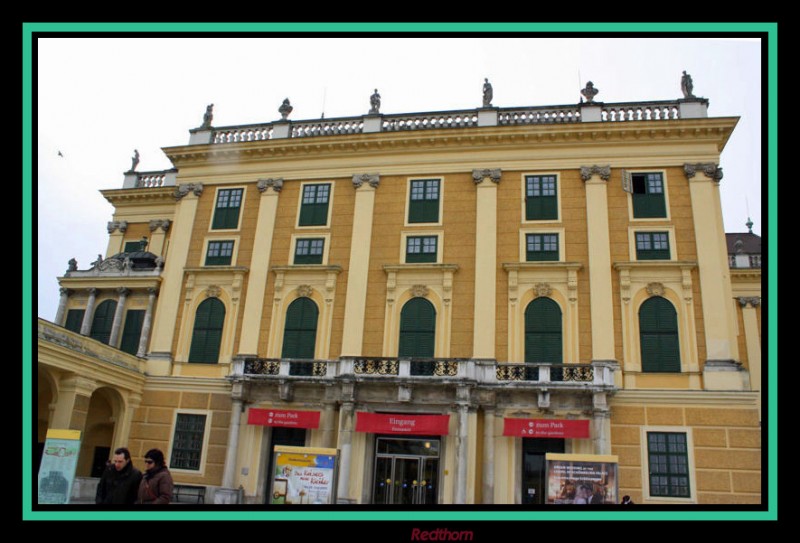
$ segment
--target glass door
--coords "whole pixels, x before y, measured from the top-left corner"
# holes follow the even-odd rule
[[[522,489],[521,504],[544,504],[546,500],[546,453],[564,453],[565,443],[564,439],[541,438],[522,438]]]
[[[419,504],[435,504],[437,500],[437,490],[439,447],[439,439],[377,438],[373,493],[373,503],[380,504],[412,505]]]

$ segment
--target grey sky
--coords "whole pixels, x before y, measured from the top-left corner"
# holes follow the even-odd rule
[[[724,176],[721,187],[726,232],[746,232],[747,206],[757,234],[761,234],[761,45],[757,40],[630,38],[599,39],[485,38],[276,38],[42,38],[38,40],[36,113],[38,117],[38,316],[52,321],[58,304],[57,276],[63,275],[69,259],[75,257],[83,270],[108,246],[107,224],[114,210],[98,191],[120,187],[135,148],[141,153],[140,172],[172,167],[160,148],[188,143],[190,129],[200,125],[207,104],[214,103],[214,126],[274,121],[283,98],[289,98],[294,108],[291,119],[363,115],[369,110],[369,97],[376,87],[382,96],[382,114],[479,108],[484,76],[492,82],[496,107],[577,104],[580,89],[590,79],[600,91],[597,100],[607,102],[664,100],[681,98],[680,79],[683,69],[694,77],[694,94],[710,99],[709,115],[742,117],[721,157]]]

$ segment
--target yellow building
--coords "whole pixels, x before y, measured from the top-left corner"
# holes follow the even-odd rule
[[[163,149],[175,168],[161,172],[127,171],[122,188],[102,191],[114,208],[106,254],[86,271],[73,266],[60,278],[61,300],[54,324],[39,320],[39,441],[48,428],[71,428],[85,432],[78,476],[91,477],[113,448],[126,444],[136,459],[152,446],[163,449],[176,483],[206,488],[206,501],[264,503],[269,495],[271,451],[275,444],[338,448],[338,501],[359,504],[543,504],[545,453],[617,456],[619,496],[629,493],[636,503],[760,503],[760,308],[735,302],[760,296],[760,275],[730,269],[719,196],[720,155],[739,118],[708,118],[708,100],[691,96],[680,100],[617,104],[596,103],[590,91],[585,102],[572,106],[496,108],[400,115],[369,114],[350,118],[291,121],[282,106],[280,121],[255,125],[191,129],[188,145]]]

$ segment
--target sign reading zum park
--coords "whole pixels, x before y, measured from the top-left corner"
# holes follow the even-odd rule
[[[590,437],[590,420],[539,419],[515,418],[505,418],[503,435],[515,437],[548,438],[562,438],[585,439]]]
[[[248,424],[276,427],[285,427],[296,428],[315,429],[319,427],[320,419],[320,411],[304,411],[290,410],[268,409],[250,408],[248,414]]]

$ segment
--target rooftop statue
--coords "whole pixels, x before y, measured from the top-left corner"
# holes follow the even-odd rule
[[[370,98],[371,109],[369,110],[369,114],[378,114],[380,109],[381,103],[381,97],[376,88],[373,95]]]
[[[483,107],[492,107],[491,103],[493,98],[493,89],[491,83],[488,82],[488,78],[485,78],[485,82],[483,86]]]
[[[293,108],[290,103],[288,98],[286,98],[278,110],[282,117],[282,120],[287,120],[289,114],[292,112]]]
[[[77,271],[77,261],[75,258],[71,258],[68,262],[68,267],[67,272],[76,271]]]
[[[211,123],[213,119],[213,108],[214,104],[208,104],[207,108],[203,118],[203,122],[200,128],[203,129],[211,129]]]
[[[599,93],[599,89],[594,88],[593,82],[588,81],[585,88],[580,91],[582,96],[586,98],[587,103],[592,103],[595,96]]]
[[[130,170],[131,172],[135,171],[139,163],[139,158],[140,156],[138,150],[134,149],[134,155],[132,158],[132,165]]]
[[[683,75],[681,79],[681,89],[685,99],[690,99],[697,98],[692,94],[693,88],[693,83],[692,78],[684,69]]]

